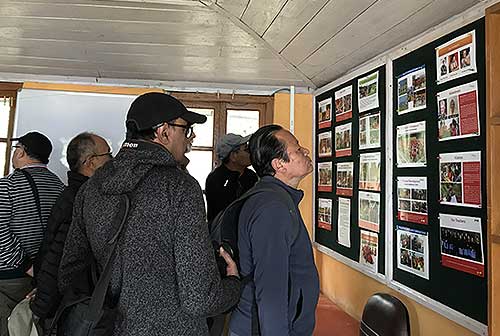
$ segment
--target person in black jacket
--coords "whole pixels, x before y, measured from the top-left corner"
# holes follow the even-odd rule
[[[216,147],[216,154],[221,164],[209,174],[206,180],[206,185],[205,190],[207,202],[207,220],[210,222],[233,201],[254,186],[258,179],[257,175],[251,170],[247,168],[251,163],[247,145],[250,135],[245,137],[235,134],[229,133],[222,137]]]
[[[67,174],[68,178],[68,185],[55,203],[48,221],[47,229],[39,253],[40,270],[36,272],[37,288],[36,293],[31,303],[32,312],[42,320],[53,318],[61,299],[57,284],[57,275],[67,233],[71,224],[74,200],[79,189],[95,171],[107,162],[112,156],[109,145],[101,136],[85,132],[78,135],[70,141],[67,150],[67,160],[70,170]]]

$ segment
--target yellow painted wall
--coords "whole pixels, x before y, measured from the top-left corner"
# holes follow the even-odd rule
[[[315,251],[316,262],[320,277],[321,291],[350,315],[360,320],[365,302],[373,294],[377,292],[384,292],[389,293],[397,297],[405,304],[409,311],[412,336],[471,336],[475,334],[427,308],[406,297],[392,290],[386,286],[330,257],[319,252]],[[309,94],[296,94],[295,101],[295,135],[303,146],[310,149],[312,158],[313,110],[313,96]],[[312,176],[309,176],[300,183],[299,187],[306,193],[300,206],[300,210],[310,234],[312,230],[312,215],[313,199]],[[289,115],[290,99],[289,94],[281,93],[275,95],[274,112],[274,123],[289,128]]]

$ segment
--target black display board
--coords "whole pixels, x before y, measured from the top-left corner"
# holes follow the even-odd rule
[[[377,262],[378,273],[385,274],[385,174],[386,142],[385,138],[386,116],[386,80],[385,65],[357,77],[315,97],[317,114],[315,127],[316,145],[315,149],[316,165],[315,205],[316,211],[315,226],[315,242],[328,248],[356,262],[360,261],[360,229],[358,221],[359,211],[359,201],[360,155],[367,153],[380,153],[380,191],[368,190],[361,190],[380,195],[378,216],[379,224]],[[360,113],[358,103],[358,79],[363,78],[378,71],[378,80],[377,91],[379,107],[367,110]],[[380,112],[379,121],[380,147],[360,150],[360,117],[373,116],[378,112]],[[351,203],[350,222],[350,248],[338,243],[338,211],[339,197],[350,199]],[[336,179],[337,163],[353,162],[353,185],[352,196],[337,195]],[[352,87],[352,116],[346,120],[336,121],[335,108],[335,93],[350,86]],[[335,155],[335,128],[351,122],[351,155],[339,157]],[[331,231],[318,226],[318,202],[319,198],[332,200]],[[321,191],[318,187],[319,176],[318,171],[318,165],[325,162],[332,162],[332,191]],[[319,116],[320,110],[319,103],[330,98],[332,102],[331,117],[331,126],[319,128]],[[318,135],[328,131],[332,131],[332,157],[319,157],[320,145]]]
[[[483,18],[393,61],[393,114],[394,164],[393,176],[395,181],[402,176],[427,176],[427,197],[428,225],[398,220],[398,191],[396,181],[393,185],[394,212],[393,279],[398,282],[414,290],[482,323],[487,324],[487,252],[486,236],[487,232],[486,185],[486,131],[485,46],[485,27]],[[442,264],[439,214],[447,214],[477,217],[481,219],[482,233],[482,253],[484,264],[484,271],[482,275],[472,274],[445,266]],[[444,180],[442,169],[447,167],[440,166],[438,156],[443,153],[481,151],[481,175],[481,207],[454,206],[440,203],[444,198],[440,183]],[[480,135],[444,141],[439,141],[440,128],[446,126],[440,122],[445,118],[438,116],[439,112],[437,97],[438,93],[473,81],[477,81]],[[477,72],[439,84],[437,82],[437,70],[436,61],[436,48],[471,31],[475,31]],[[428,279],[398,268],[397,226],[426,232],[428,236],[429,259],[428,270]],[[426,131],[426,151],[427,163],[425,167],[397,168],[397,126],[421,121],[425,121]],[[426,108],[408,113],[398,114],[398,79],[402,74],[424,65],[426,70]],[[320,231],[317,238],[326,244],[330,238]],[[457,64],[446,64],[448,69],[442,68],[444,74]],[[458,62],[457,58],[449,62]]]

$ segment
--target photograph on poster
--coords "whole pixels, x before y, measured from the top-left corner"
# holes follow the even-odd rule
[[[398,77],[398,114],[402,114],[426,108],[426,75],[425,66],[421,66],[406,72]]]
[[[428,225],[427,194],[427,177],[397,177],[398,203],[398,220],[421,224]]]
[[[332,192],[332,162],[320,162],[322,163],[318,163],[318,191]]]
[[[457,206],[481,207],[481,151],[473,151],[471,152],[443,153],[439,155],[440,183],[440,203]]]
[[[439,214],[440,225],[441,257],[442,265],[454,269],[482,277],[484,277],[484,264],[483,241],[481,223],[481,219],[476,217],[463,216],[446,214]]]
[[[330,199],[319,198],[318,203],[318,227],[325,230],[330,231],[332,230],[332,200]]]
[[[477,89],[477,80],[445,91],[437,93],[438,115],[439,141],[451,140],[461,138],[476,136],[480,135],[479,122],[478,94]]]
[[[329,127],[331,126],[332,116],[331,109],[332,111],[332,100],[333,99],[329,98],[319,102],[318,120],[318,124],[320,129]]]
[[[381,191],[380,177],[381,157],[381,152],[371,153],[360,154],[360,166],[359,185],[359,189],[366,190]]]
[[[359,149],[365,149],[376,148],[380,147],[380,112],[375,114],[370,114],[359,118]]]
[[[332,155],[332,133],[333,132],[329,131],[328,132],[320,133],[318,136],[318,155],[320,158],[327,157],[331,157]]]
[[[376,193],[359,191],[359,217],[358,223],[359,227],[377,232],[379,232],[380,214],[380,194]]]
[[[350,236],[351,228],[351,200],[346,198],[338,197],[338,235],[337,239],[338,243],[346,247],[350,248],[351,246]]]
[[[335,120],[338,122],[352,118],[352,84],[340,90],[335,92],[335,109],[336,113]]]
[[[399,168],[406,167],[419,167],[426,166],[426,130],[425,121],[410,123],[405,125],[397,126],[397,165]]]
[[[401,226],[397,226],[397,268],[411,273],[428,280],[429,278],[429,257],[428,236],[427,232],[416,230]]]
[[[352,152],[351,147],[351,142],[352,136],[351,132],[352,124],[350,121],[349,123],[335,127],[335,156],[337,157],[350,156]]]
[[[360,252],[359,261],[361,265],[367,268],[370,272],[374,273],[378,273],[378,234],[370,231],[360,230]]]
[[[436,48],[437,83],[441,84],[450,80],[468,75],[468,74],[477,73],[475,53],[476,48],[475,31],[471,31],[456,38]]]
[[[358,105],[360,113],[379,107],[378,90],[378,71],[377,71],[362,78],[358,79]]]
[[[337,163],[336,178],[336,194],[343,196],[353,196],[353,172],[354,162],[344,162],[342,163]]]

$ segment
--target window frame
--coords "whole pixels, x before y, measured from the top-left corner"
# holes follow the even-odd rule
[[[4,98],[11,98],[10,107],[7,130],[7,138],[0,137],[0,143],[6,143],[6,150],[4,154],[0,153],[0,155],[5,155],[5,164],[3,168],[3,172],[2,176],[6,176],[9,172],[11,153],[12,153],[11,138],[13,137],[13,133],[15,120],[15,115],[17,99],[17,95],[18,91],[22,88],[22,83],[2,82],[0,84],[0,100]]]

